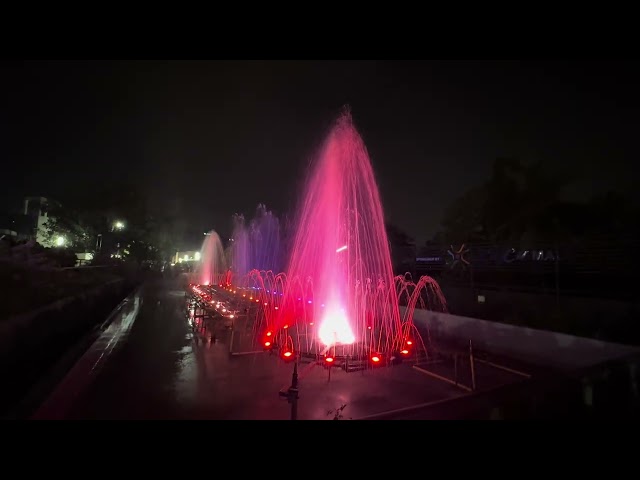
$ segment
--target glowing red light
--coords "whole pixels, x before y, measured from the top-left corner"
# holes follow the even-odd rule
[[[284,329],[288,329],[289,327],[289,325],[284,325],[283,327]]]
[[[369,331],[370,330],[373,328],[370,326],[367,327]]]
[[[405,355],[409,354],[409,351],[406,349],[402,350],[401,353]]]
[[[314,322],[310,322],[309,325],[312,326],[314,325]]]
[[[270,332],[269,330],[266,334],[266,336],[271,336],[272,334],[271,330]]]
[[[376,363],[380,362],[380,357],[376,356],[372,356],[374,357],[371,357],[372,362]]]
[[[289,357],[291,357],[292,353],[293,352],[287,351],[285,351],[283,355],[288,358]]]
[[[334,362],[334,358],[329,356],[325,358],[325,362],[329,363],[333,363]]]
[[[266,302],[264,302],[264,306],[267,306],[268,303]]]
[[[407,340],[406,344],[408,345],[412,345],[414,343],[410,340]]]
[[[264,343],[265,348],[266,347],[267,347],[271,346],[271,342],[267,341]]]

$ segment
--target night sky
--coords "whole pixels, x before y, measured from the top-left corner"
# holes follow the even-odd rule
[[[422,242],[436,231],[445,206],[468,188],[487,179],[493,159],[507,155],[527,161],[546,160],[552,165],[569,164],[582,179],[571,194],[583,198],[598,190],[615,187],[636,196],[632,166],[637,156],[639,66],[629,62],[359,62],[229,61],[51,62],[4,63],[0,67],[0,152],[3,168],[2,207],[16,205],[23,194],[61,196],[74,189],[94,189],[102,185],[136,178],[148,196],[181,208],[197,233],[210,228],[226,231],[232,212],[252,214],[259,201],[280,213],[294,209],[308,163],[343,104],[350,104],[355,123],[367,144],[380,187],[387,219]]]

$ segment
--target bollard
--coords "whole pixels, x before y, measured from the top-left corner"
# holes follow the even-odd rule
[[[290,387],[286,392],[280,391],[279,394],[282,397],[287,398],[287,402],[291,404],[291,420],[297,420],[297,403],[299,398],[298,393],[298,385],[297,360],[294,364],[294,368],[292,376],[292,382]]]

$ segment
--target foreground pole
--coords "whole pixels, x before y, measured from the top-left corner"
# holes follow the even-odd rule
[[[291,420],[297,420],[297,403],[299,398],[298,393],[298,383],[297,360],[294,364],[294,368],[292,376],[292,382],[290,388],[285,392],[281,391],[279,392],[280,396],[286,398],[291,405]]]

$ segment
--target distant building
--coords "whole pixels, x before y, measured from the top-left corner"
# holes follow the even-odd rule
[[[29,220],[31,229],[30,238],[36,239],[36,242],[46,247],[50,247],[55,246],[48,240],[47,231],[47,221],[53,217],[49,217],[49,209],[55,203],[52,201],[44,197],[25,197],[23,213]]]
[[[200,260],[200,252],[196,250],[197,251],[180,251],[176,252],[176,253],[172,259],[172,263],[175,264],[186,262],[194,262]]]
[[[22,210],[19,212],[0,212],[0,230],[1,234],[13,238],[18,241],[34,239],[35,240],[37,236],[37,221],[38,217],[35,215],[26,215]],[[40,224],[44,223],[41,219]]]

